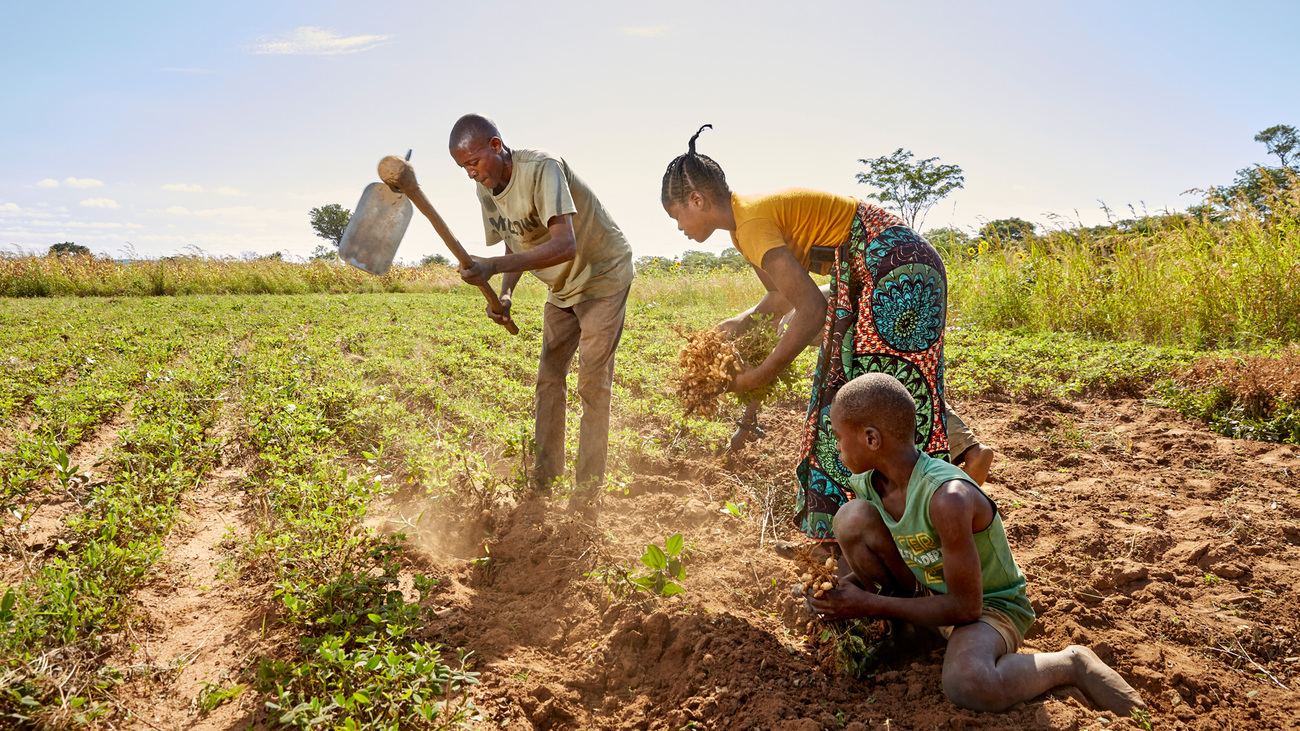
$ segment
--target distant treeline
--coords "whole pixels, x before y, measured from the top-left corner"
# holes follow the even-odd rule
[[[658,256],[645,256],[637,258],[635,262],[637,274],[654,276],[661,275],[737,271],[742,271],[748,268],[748,264],[734,247],[729,247],[719,254],[690,250],[686,251],[678,258],[673,258]]]

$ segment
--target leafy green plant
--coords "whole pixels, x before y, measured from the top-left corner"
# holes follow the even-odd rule
[[[467,728],[479,716],[464,689],[478,682],[478,673],[465,670],[469,653],[457,651],[458,669],[453,669],[441,660],[441,646],[415,641],[407,647],[396,647],[378,635],[356,638],[348,633],[321,637],[303,662],[264,660],[258,668],[257,686],[270,696],[265,704],[273,727],[310,728],[321,726],[356,731],[387,731],[393,728],[441,729]]]
[[[1143,708],[1135,708],[1130,713],[1130,717],[1138,726],[1146,731],[1152,731],[1153,725],[1151,714],[1149,709]]]
[[[882,663],[886,661],[895,647],[895,640],[888,623],[883,620],[864,620],[854,619],[827,624],[819,634],[818,641],[824,646],[831,648],[836,666],[846,675],[861,680],[878,670]]]
[[[685,546],[682,534],[678,533],[666,538],[663,549],[654,544],[648,544],[644,553],[639,560],[648,570],[640,575],[632,578],[632,582],[638,589],[661,596],[669,596],[683,593],[684,589],[676,582],[686,578],[683,563],[683,553]]]
[[[70,457],[67,451],[55,441],[51,440],[47,447],[55,476],[64,490],[68,490],[74,477],[78,471],[78,466],[71,463]]]
[[[220,683],[212,683],[205,681],[200,681],[200,692],[196,699],[196,704],[202,713],[209,713],[224,704],[240,696],[247,687],[242,684],[236,683],[226,688]]]
[[[751,367],[755,367],[767,359],[775,348],[780,339],[776,329],[776,320],[770,315],[757,314],[751,315],[752,325],[734,341],[742,362]],[[802,384],[803,370],[795,361],[783,368],[772,382],[751,391],[736,394],[737,401],[743,404],[755,401],[762,402],[772,398],[793,393]]]

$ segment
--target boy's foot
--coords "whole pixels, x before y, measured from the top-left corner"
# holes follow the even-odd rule
[[[1089,648],[1078,645],[1072,645],[1066,648],[1066,652],[1072,653],[1075,665],[1077,680],[1076,685],[1098,709],[1110,711],[1123,718],[1129,716],[1133,710],[1146,708],[1140,696],[1119,674],[1108,666]]]

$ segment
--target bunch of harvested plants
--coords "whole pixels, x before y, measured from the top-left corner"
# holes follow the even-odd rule
[[[754,315],[755,323],[738,338],[730,341],[724,333],[714,330],[705,330],[687,334],[680,329],[676,331],[688,341],[679,354],[679,372],[677,380],[677,392],[687,414],[697,413],[705,418],[714,415],[718,408],[718,397],[722,395],[743,367],[753,367],[762,363],[771,353],[780,339],[767,316]],[[798,380],[798,373],[793,363],[782,370],[770,384],[736,396],[740,402],[762,401],[780,390],[791,390]]]
[[[807,625],[808,641],[818,665],[828,672],[839,672],[861,680],[873,673],[884,663],[892,660],[895,641],[892,625],[887,619],[867,618],[833,621],[824,621],[814,617]],[[838,585],[837,569],[838,563],[836,557],[828,557],[823,560],[800,548],[796,557],[802,571],[799,582],[791,588],[792,596],[820,598]]]
[[[705,330],[686,335],[678,330],[688,341],[679,354],[679,373],[677,381],[677,393],[685,409],[686,414],[696,413],[705,417],[712,416],[718,409],[718,397],[725,392],[740,369],[740,358],[735,345],[722,333],[715,330]]]
[[[780,339],[771,315],[756,314],[751,316],[752,325],[734,341],[741,362],[748,367],[754,367],[764,362],[771,355]],[[798,372],[793,362],[781,370],[773,381],[754,390],[737,394],[738,401],[743,404],[753,401],[763,402],[774,394],[783,391],[792,391],[800,379]]]

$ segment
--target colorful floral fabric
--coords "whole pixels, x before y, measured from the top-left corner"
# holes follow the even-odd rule
[[[885,372],[899,379],[917,401],[917,447],[931,456],[948,459],[948,444],[943,412],[943,340],[946,318],[946,275],[944,265],[936,250],[895,215],[878,207],[861,202],[848,239],[837,250],[825,328],[811,395],[798,474],[801,487],[797,501],[795,521],[801,531],[815,540],[833,540],[832,519],[838,508],[854,496],[847,484],[850,473],[841,465],[830,424],[829,409],[839,388],[862,373]]]

